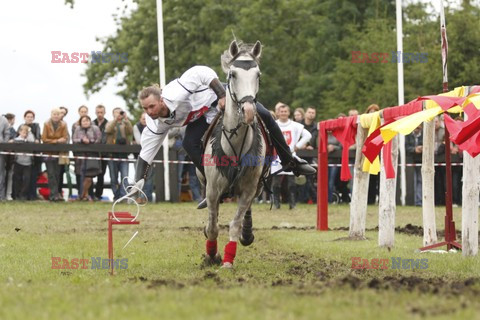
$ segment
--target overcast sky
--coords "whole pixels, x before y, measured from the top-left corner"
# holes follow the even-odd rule
[[[30,108],[36,112],[36,122],[43,124],[49,118],[51,109],[63,105],[70,109],[66,119],[69,126],[78,119],[77,108],[84,103],[89,107],[89,115],[94,119],[94,107],[101,103],[107,107],[107,118],[111,119],[111,110],[115,107],[125,107],[124,100],[114,94],[118,89],[115,81],[110,81],[109,85],[87,99],[83,92],[84,79],[81,75],[86,68],[86,64],[78,63],[51,63],[52,57],[51,51],[61,51],[66,53],[100,51],[104,47],[95,41],[96,36],[103,37],[114,34],[116,27],[111,14],[118,12],[116,8],[126,3],[119,0],[100,1],[96,0],[76,0],[74,9],[64,4],[64,0],[50,0],[44,1],[28,0],[0,1],[0,115],[9,112],[16,114],[16,126],[23,122],[23,112]]]
[[[16,125],[23,121],[23,113],[29,108],[37,113],[36,121],[42,124],[48,119],[52,108],[63,105],[68,107],[70,111],[66,119],[69,126],[78,119],[77,108],[84,103],[91,109],[89,113],[94,119],[94,107],[101,103],[107,107],[107,118],[111,119],[111,110],[115,107],[125,107],[124,101],[114,93],[119,90],[116,80],[110,80],[109,85],[87,99],[83,92],[85,78],[81,76],[87,65],[80,63],[51,63],[52,57],[51,51],[59,51],[67,53],[101,51],[102,45],[96,42],[94,38],[112,35],[116,30],[112,14],[117,12],[116,8],[126,4],[120,0],[99,1],[95,0],[76,0],[74,9],[64,4],[64,0],[49,0],[45,1],[29,0],[17,0],[13,1],[1,1],[0,7],[0,115],[9,112],[17,114]],[[439,7],[439,0],[433,1],[436,12]]]

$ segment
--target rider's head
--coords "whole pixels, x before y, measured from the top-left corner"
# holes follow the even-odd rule
[[[159,85],[153,85],[142,89],[138,96],[142,107],[145,112],[149,116],[153,119],[156,119],[160,117],[164,118],[168,116],[170,112],[163,99],[161,96],[161,89]]]

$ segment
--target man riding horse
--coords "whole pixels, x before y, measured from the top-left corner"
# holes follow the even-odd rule
[[[136,186],[141,189],[145,180],[151,164],[170,128],[174,127],[187,126],[183,143],[183,147],[199,171],[205,176],[205,172],[202,163],[203,148],[201,139],[219,110],[223,111],[225,107],[225,98],[226,92],[215,71],[206,66],[194,66],[186,71],[181,77],[170,82],[162,89],[158,86],[145,87],[138,95],[142,107],[146,113],[146,128],[141,135],[141,144],[142,148],[137,162],[135,178]],[[261,104],[256,102],[256,111],[263,121],[270,135],[271,139],[283,166],[284,171],[292,171],[296,176],[313,174],[317,171],[305,161],[292,154],[277,123],[266,108]],[[199,209],[207,207],[204,199],[199,205]]]

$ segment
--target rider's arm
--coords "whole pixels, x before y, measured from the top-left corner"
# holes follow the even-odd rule
[[[158,152],[165,138],[168,134],[168,127],[165,127],[163,132],[155,133],[151,131],[147,126],[143,131],[141,137],[141,146],[142,146],[137,162],[135,176],[136,183],[142,179],[146,179],[150,166],[153,161],[155,156]]]
[[[217,75],[214,70],[209,67],[205,66],[195,66],[184,72],[184,74],[177,80],[180,84],[185,90],[185,94],[187,95],[199,90],[203,90],[207,88],[212,89],[217,96],[219,101],[218,106],[223,110],[225,103],[225,90],[223,86],[219,80]],[[184,96],[183,99],[187,99]]]

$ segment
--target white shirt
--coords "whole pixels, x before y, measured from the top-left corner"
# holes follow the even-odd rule
[[[293,121],[289,119],[287,122],[282,122],[279,120],[276,121],[279,126],[288,145],[292,153],[295,153],[295,148],[301,149],[304,148],[311,138],[310,132],[304,128],[304,125]],[[273,162],[271,168],[271,172],[274,173],[282,168],[281,162],[278,158],[278,160]],[[293,172],[283,172],[279,174],[293,175]]]
[[[217,109],[210,106],[217,98],[215,92],[208,87],[212,80],[218,78],[217,74],[211,68],[204,66],[194,66],[186,71],[181,77],[170,82],[162,90],[162,97],[170,112],[170,117],[153,119],[146,114],[146,128],[142,131],[140,157],[150,164],[153,160],[168,133],[168,130],[173,127],[181,127],[189,124],[204,115],[210,124],[217,113]]]

